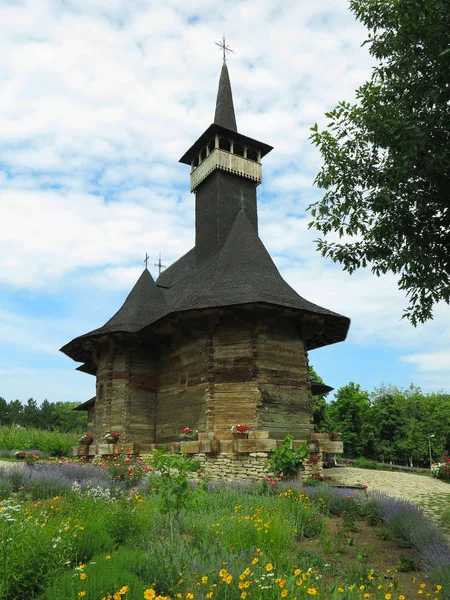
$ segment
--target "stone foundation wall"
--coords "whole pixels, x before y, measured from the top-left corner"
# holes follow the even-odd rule
[[[229,481],[240,480],[249,480],[260,481],[269,476],[269,474],[265,468],[265,464],[270,455],[268,452],[251,452],[247,454],[220,454],[213,456],[201,453],[192,455],[192,458],[198,459],[204,472],[214,480],[225,480]],[[323,464],[321,460],[315,464],[309,463],[304,464],[302,470],[302,477],[304,480],[310,477],[315,473],[322,474],[323,468]]]

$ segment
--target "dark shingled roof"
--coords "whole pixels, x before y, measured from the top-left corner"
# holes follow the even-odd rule
[[[148,270],[144,271],[119,311],[102,327],[75,339],[60,350],[75,360],[86,363],[78,369],[91,373],[94,367],[89,349],[85,348],[85,341],[110,333],[135,333],[173,313],[248,304],[277,306],[321,317],[317,330],[306,336],[307,350],[344,340],[350,323],[348,318],[316,305],[301,297],[284,281],[245,212],[241,210],[227,226],[228,232],[220,246],[212,246],[207,260],[197,262],[195,247],[160,275],[156,285]],[[221,72],[214,123],[180,160],[189,164],[203,138],[207,141],[214,132],[226,130],[235,132],[235,138],[245,138],[237,132],[228,68],[224,64]],[[272,148],[253,140],[263,155]],[[207,218],[201,213],[196,215],[197,219]],[[226,184],[232,187],[232,181]]]
[[[228,71],[226,63],[223,63],[219,81],[218,92],[217,96],[214,123],[237,133],[237,127],[234,108],[231,85]]]
[[[82,347],[82,341],[87,338],[99,336],[106,333],[129,332],[136,332],[146,325],[154,322],[169,311],[165,300],[160,288],[157,287],[149,271],[146,268],[141,275],[120,309],[105,325],[73,340],[60,350],[75,359],[89,362],[89,356],[87,356]]]
[[[310,349],[345,339],[349,324],[349,319],[312,303],[298,295],[282,278],[269,254],[248,219],[244,211],[241,211],[236,218],[225,243],[214,259],[203,268],[196,269],[195,247],[160,275],[157,284],[161,286],[166,300],[172,312],[179,311],[255,303],[275,305],[324,316],[324,329],[320,337],[310,341],[308,345]]]
[[[321,383],[315,380],[311,380],[311,391],[313,396],[319,395],[323,395],[327,394],[333,390],[334,388],[331,387],[323,383]]]

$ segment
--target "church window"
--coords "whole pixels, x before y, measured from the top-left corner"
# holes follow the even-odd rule
[[[234,146],[233,153],[239,156],[244,157],[245,155],[244,147],[243,145],[239,143],[235,143]]]
[[[256,150],[252,148],[248,147],[250,148],[247,148],[247,158],[253,161],[258,161],[258,154]]]
[[[230,152],[231,146],[230,141],[227,139],[222,137],[220,138],[219,139],[219,148],[228,152]]]

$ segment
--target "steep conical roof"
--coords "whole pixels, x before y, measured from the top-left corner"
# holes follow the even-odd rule
[[[88,338],[97,336],[108,333],[125,332],[137,332],[147,325],[157,320],[167,312],[168,307],[160,288],[158,288],[149,271],[145,269],[130,292],[121,308],[114,316],[101,327],[88,333],[76,338],[60,350],[76,360],[87,360],[83,352],[82,342]]]
[[[214,124],[219,125],[233,131],[237,132],[237,127],[235,115],[230,79],[226,63],[224,62],[221,71],[217,96],[214,120]]]

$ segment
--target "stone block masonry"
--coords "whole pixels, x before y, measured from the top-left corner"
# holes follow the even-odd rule
[[[249,480],[260,481],[270,475],[265,467],[266,462],[270,456],[270,451],[280,445],[283,441],[267,438],[267,432],[252,431],[247,439],[216,439],[213,433],[204,433],[199,435],[200,439],[195,441],[173,442],[166,444],[139,444],[135,443],[121,444],[94,444],[90,446],[79,446],[74,449],[74,454],[78,456],[91,457],[116,454],[150,455],[153,449],[161,449],[165,448],[170,452],[182,452],[188,456],[199,461],[204,472],[213,479],[232,480]],[[310,458],[303,466],[303,478],[306,479],[314,474],[322,474],[323,464],[319,444],[314,441],[309,441]],[[302,442],[296,439],[292,444],[297,445]]]

